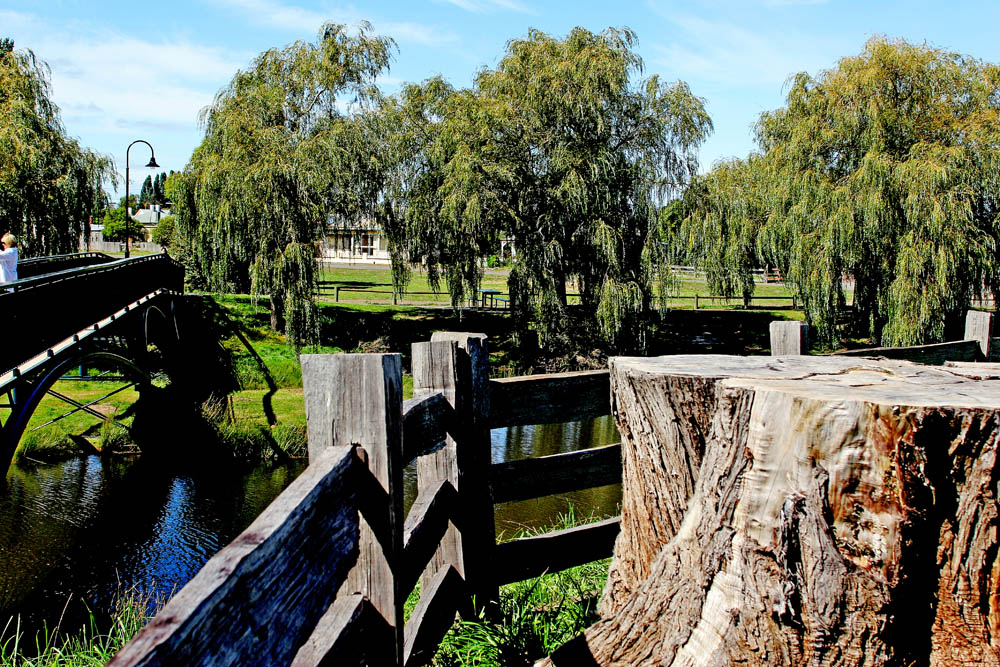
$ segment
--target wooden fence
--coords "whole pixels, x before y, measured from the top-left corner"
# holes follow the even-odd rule
[[[495,543],[494,504],[621,482],[621,445],[491,465],[489,430],[504,426],[572,421],[610,414],[609,374],[599,371],[490,380],[485,335],[441,332],[411,348],[415,398],[402,402],[402,367],[400,354],[302,355],[310,465],[238,538],[216,555],[112,661],[112,665],[195,664],[324,664],[419,665],[427,663],[458,613],[469,619],[476,613],[473,604],[497,599],[498,586],[611,556],[620,518],[500,544]],[[403,517],[403,467],[416,459],[418,495],[407,516]],[[419,581],[420,599],[407,624],[403,622],[403,603]]]
[[[333,281],[319,281],[317,295],[322,296],[333,296],[335,302],[340,302],[342,296],[354,295],[355,299],[360,298],[366,301],[390,302],[394,305],[400,304],[400,298],[390,289],[381,289],[340,285]],[[695,295],[673,295],[667,300],[672,303],[689,302],[694,309],[725,307],[743,307],[744,301],[742,297],[730,297],[693,294]],[[748,302],[748,306],[772,310],[802,310],[796,295],[782,296],[761,296],[753,295]],[[440,293],[429,291],[408,291],[401,297],[411,305],[450,305],[450,298],[447,293]],[[470,307],[478,307],[490,310],[505,310],[509,308],[509,292],[496,291],[485,300],[477,295],[470,299]],[[573,303],[579,302],[580,295],[576,293],[567,293],[567,299]],[[427,299],[420,297],[432,297]]]
[[[879,357],[911,361],[931,365],[942,365],[950,361],[994,361],[1000,348],[992,337],[993,323],[993,313],[979,310],[968,310],[966,315],[965,332],[963,340],[904,347],[874,347],[835,352],[830,354],[840,356]],[[776,356],[809,354],[809,326],[803,321],[772,321],[770,326],[771,355]]]

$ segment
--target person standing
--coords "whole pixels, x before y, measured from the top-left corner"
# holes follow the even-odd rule
[[[0,284],[15,282],[18,278],[17,271],[18,253],[16,237],[8,232],[0,239],[0,273]]]

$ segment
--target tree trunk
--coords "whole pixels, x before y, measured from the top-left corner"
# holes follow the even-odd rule
[[[858,358],[679,356],[654,359],[612,359],[612,395],[624,445],[622,526],[601,608],[603,619],[552,658],[553,664],[579,664],[582,654],[602,665],[1000,665],[1000,577],[996,457],[1000,404],[1000,369],[985,364],[948,368]]]
[[[269,296],[270,316],[270,326],[273,331],[280,332],[284,332],[285,324],[284,302],[283,297],[273,294]]]

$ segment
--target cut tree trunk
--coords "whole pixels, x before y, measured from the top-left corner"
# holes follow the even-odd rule
[[[998,468],[996,462],[1000,400],[1000,368],[986,364],[935,368],[899,361],[828,357],[781,357],[672,356],[654,359],[616,358],[610,363],[613,406],[623,437],[623,524],[602,603],[602,620],[551,658],[553,664],[650,665],[1000,665],[1000,563],[998,559]]]

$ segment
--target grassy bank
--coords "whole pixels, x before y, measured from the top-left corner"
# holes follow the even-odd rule
[[[440,667],[489,667],[499,665],[515,667],[527,666],[550,654],[598,620],[597,605],[607,577],[611,559],[604,559],[580,566],[501,587],[499,604],[495,614],[482,613],[478,619],[470,621],[460,620],[455,622],[441,642],[431,664]],[[511,539],[582,525],[594,519],[578,521],[570,507],[568,514],[560,517],[552,527],[512,536]],[[407,607],[407,614],[416,601],[412,595]]]
[[[10,619],[0,635],[0,667],[97,667],[105,665],[152,617],[148,609],[162,607],[134,589],[119,596],[106,629],[101,629],[97,621],[92,616],[88,625],[79,629],[62,628],[57,624],[52,630],[41,633],[36,637],[27,637],[19,631],[17,618]]]
[[[296,456],[304,451],[305,433],[299,357],[283,336],[271,330],[266,302],[243,295],[205,295],[189,297],[203,311],[199,325],[204,346],[218,341],[218,360],[205,366],[206,381],[224,386],[222,393],[231,392],[229,407],[207,406],[207,417],[221,438],[232,443],[245,455],[279,459],[286,455]],[[520,358],[512,344],[512,320],[504,311],[456,310],[447,307],[320,302],[320,345],[305,352],[400,352],[408,369],[411,343],[428,340],[435,330],[477,331],[488,335],[493,375],[500,376],[590,368],[603,365],[606,359],[595,341],[585,337],[578,346],[582,352],[549,358]],[[74,409],[50,395],[44,399],[32,419],[17,455],[23,464],[86,453],[129,450],[137,392],[132,388],[91,405],[104,419],[80,411],[47,427],[32,430]],[[673,309],[655,330],[650,342],[649,354],[688,353],[759,354],[768,351],[770,320],[802,318],[800,311],[726,308],[700,309]],[[326,274],[344,284],[390,286],[388,269],[344,268]],[[81,403],[91,403],[109,390],[106,383],[60,381],[54,389]],[[489,284],[505,290],[506,273],[488,272]],[[690,289],[704,288],[704,282],[689,285]],[[409,392],[410,380],[404,377],[404,390]],[[769,285],[771,291],[784,287]]]

